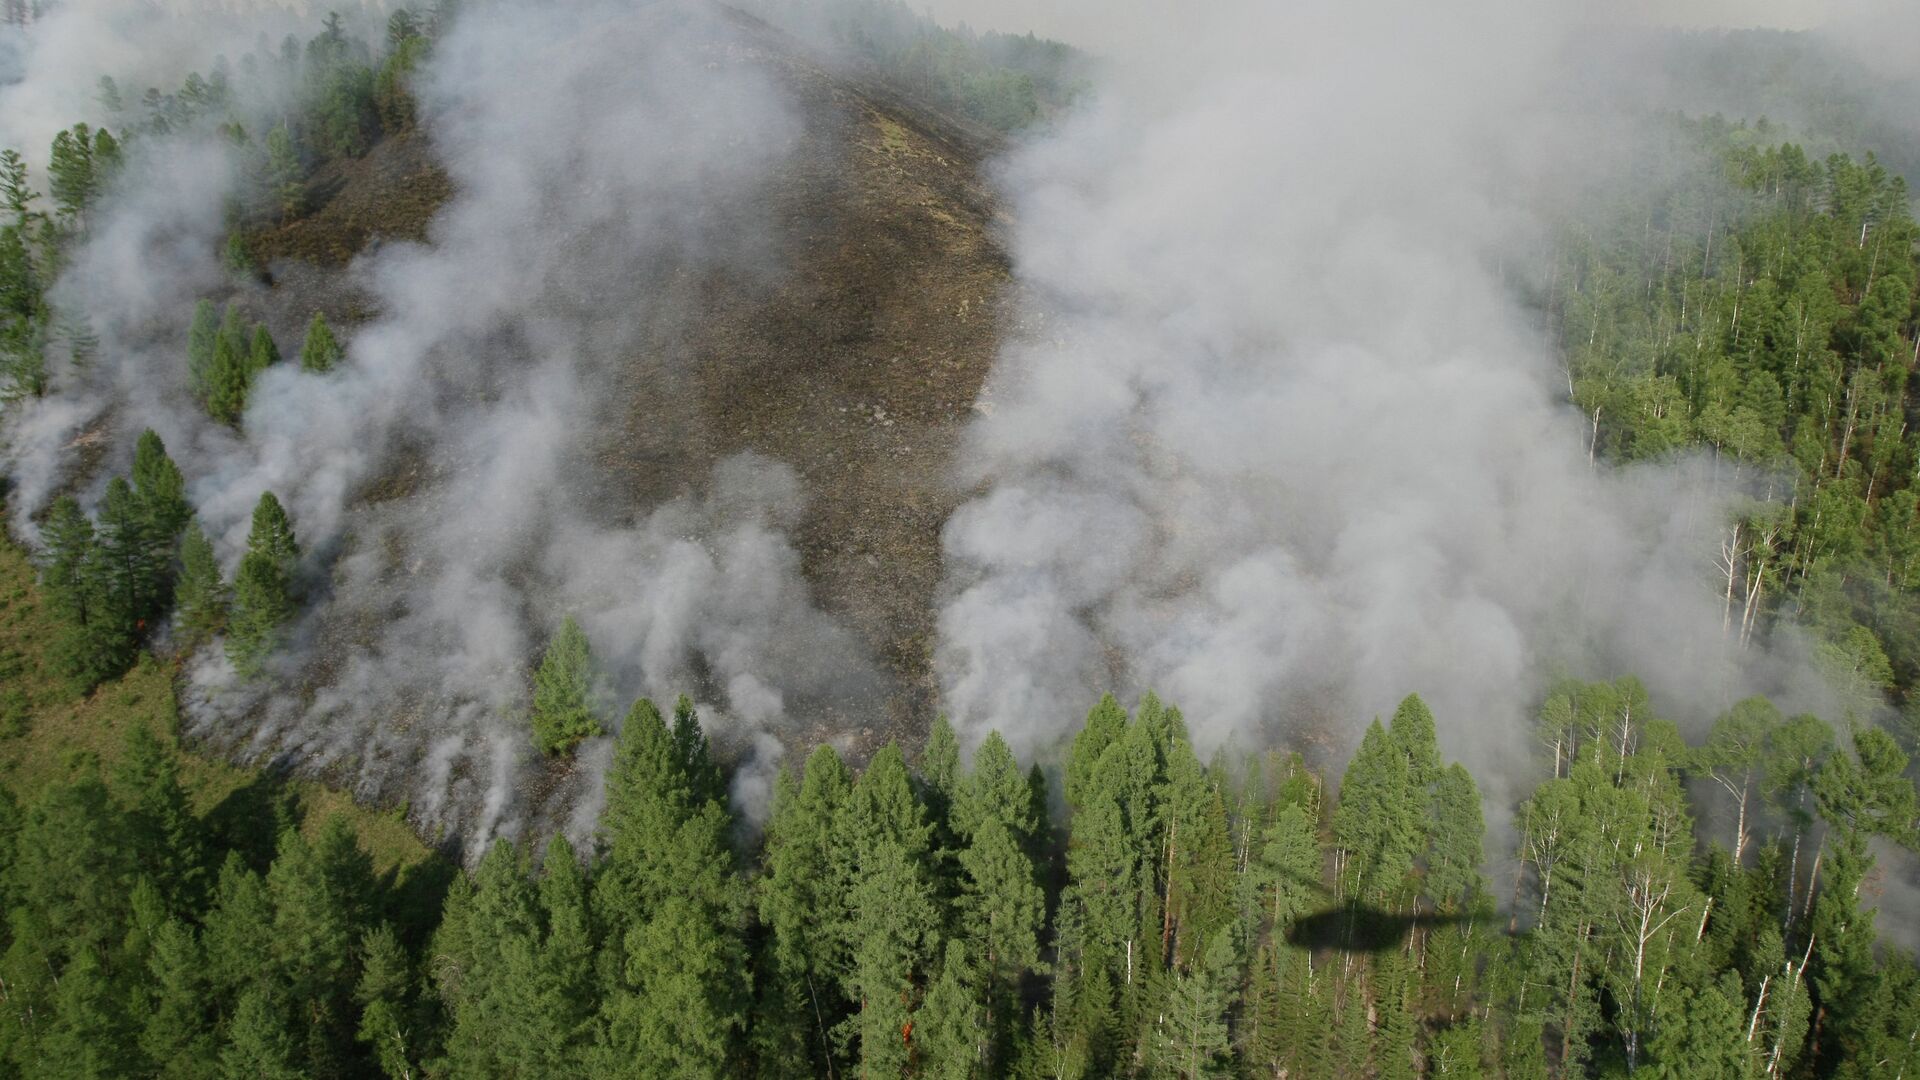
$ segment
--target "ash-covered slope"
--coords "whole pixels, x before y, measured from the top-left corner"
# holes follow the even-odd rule
[[[288,505],[305,546],[305,613],[274,676],[245,684],[209,653],[188,671],[188,731],[241,757],[322,774],[370,799],[408,802],[417,824],[469,837],[593,824],[607,738],[553,762],[533,754],[524,719],[530,666],[564,614],[585,626],[604,672],[603,711],[614,724],[635,695],[694,694],[721,746],[741,755],[740,797],[752,804],[783,744],[829,739],[858,750],[926,719],[940,527],[957,501],[950,458],[995,351],[1007,267],[994,238],[995,205],[979,171],[994,138],[824,64],[761,22],[713,5],[669,4],[636,9],[589,4],[537,11],[486,9],[461,20],[420,80],[421,130],[315,176],[305,217],[248,236],[263,277],[233,296],[291,345],[315,309],[346,328],[347,364],[326,377],[275,367],[258,381],[240,434],[207,423],[177,387],[112,414],[115,425],[156,425],[190,476],[195,506],[229,559],[237,558],[252,500],[271,489]],[[183,325],[149,348],[154,366],[176,365]]]

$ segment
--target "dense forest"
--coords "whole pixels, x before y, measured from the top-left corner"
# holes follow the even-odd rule
[[[1751,127],[1714,119],[1672,125],[1676,154],[1644,193],[1600,206],[1569,227],[1552,271],[1549,320],[1564,353],[1570,397],[1590,422],[1590,454],[1611,461],[1657,460],[1695,449],[1748,472],[1751,501],[1726,526],[1716,561],[1728,632],[1747,645],[1778,618],[1815,629],[1826,673],[1864,717],[1894,691],[1911,741],[1920,663],[1920,492],[1914,486],[1920,451],[1910,376],[1920,356],[1920,306],[1916,305],[1915,227],[1907,184],[1872,157],[1815,160],[1764,122]]]
[[[1094,707],[1057,770],[1025,769],[996,734],[964,760],[944,721],[911,760],[890,744],[856,771],[829,745],[780,775],[765,828],[750,831],[728,807],[727,777],[684,698],[669,717],[642,698],[620,726],[601,825],[590,850],[498,840],[471,873],[380,878],[341,819],[308,836],[280,816],[215,822],[192,812],[162,737],[135,726],[116,765],[49,786],[26,806],[0,799],[6,922],[0,1060],[19,1077],[566,1076],[1575,1076],[1640,1071],[1660,1077],[1897,1076],[1920,1066],[1920,975],[1907,953],[1878,944],[1867,900],[1879,839],[1912,844],[1919,811],[1905,756],[1887,735],[1742,701],[1690,747],[1631,679],[1558,688],[1539,716],[1539,783],[1519,809],[1513,882],[1486,880],[1481,797],[1469,772],[1436,752],[1436,719],[1416,696],[1370,727],[1337,788],[1296,756],[1220,754],[1203,766],[1178,711],[1148,696],[1131,716],[1109,697]]]
[[[1665,716],[1636,679],[1556,685],[1539,706],[1524,798],[1489,815],[1470,770],[1440,756],[1439,718],[1416,695],[1368,726],[1344,769],[1295,754],[1227,747],[1203,760],[1178,709],[1147,694],[1132,709],[1101,699],[1057,755],[1023,763],[997,733],[970,747],[940,718],[923,745],[857,757],[824,743],[779,774],[765,817],[747,817],[689,698],[664,711],[643,697],[617,722],[596,708],[594,645],[569,617],[529,674],[528,743],[562,763],[584,739],[615,732],[603,814],[583,840],[505,837],[476,852],[451,839],[409,871],[378,870],[359,817],[312,827],[281,780],[262,774],[250,803],[205,805],[186,780],[175,715],[128,724],[111,754],[76,753],[50,776],[0,772],[0,1077],[884,1076],[967,1077],[1897,1077],[1920,1074],[1920,971],[1905,948],[1876,935],[1883,860],[1920,850],[1920,807],[1911,766],[1920,707],[1920,436],[1911,430],[1920,357],[1920,236],[1905,183],[1873,158],[1811,157],[1780,128],[1673,120],[1659,177],[1566,223],[1535,307],[1565,360],[1569,408],[1584,416],[1595,467],[1704,454],[1752,494],[1726,525],[1711,585],[1738,644],[1802,626],[1842,699],[1838,716],[1790,715],[1756,697],[1711,718]],[[228,209],[227,269],[256,276],[255,236],[302,213],[308,176],[416,123],[409,83],[455,9],[394,13],[380,44],[354,38],[338,21],[163,89],[97,88],[114,129],[76,124],[53,141],[43,178],[12,148],[0,155],[0,393],[40,397],[94,349],[84,313],[55,310],[49,291],[100,199],[129,184],[127,146],[189,128],[214,128],[246,161],[247,181]],[[46,633],[0,654],[0,749],[37,739],[43,717],[76,700],[108,701],[173,659],[218,649],[241,679],[260,680],[302,602],[297,524],[271,491],[260,496],[238,568],[224,573],[165,444],[149,429],[91,507],[69,492],[38,515],[34,573],[0,608],[44,614]],[[859,5],[834,32],[882,72],[947,108],[1004,131],[1031,125],[1078,93],[1074,56],[1053,42],[940,30],[896,5]],[[212,423],[241,426],[253,378],[281,362],[324,374],[344,361],[342,337],[316,312],[292,360],[244,304],[182,311],[179,370]]]

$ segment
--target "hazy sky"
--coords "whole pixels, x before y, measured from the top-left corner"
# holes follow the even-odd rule
[[[1181,18],[1185,5],[1164,0],[962,0],[921,0],[911,5],[948,24],[964,20],[977,29],[993,29],[1016,33],[1030,31],[1098,49],[1111,49],[1124,42],[1150,40],[1160,32],[1153,28]],[[1595,19],[1689,26],[1768,27],[1802,29],[1830,22],[1839,12],[1874,0],[1562,0],[1575,9],[1589,11]]]

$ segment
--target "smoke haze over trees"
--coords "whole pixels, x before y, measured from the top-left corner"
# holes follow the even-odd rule
[[[74,755],[56,782],[9,780],[9,967],[48,1020],[4,1047],[23,1076],[90,1043],[117,1049],[96,1073],[218,1066],[233,1075],[446,1075],[763,1072],[972,1075],[1867,1075],[1911,1049],[1912,962],[1875,936],[1911,937],[1920,702],[1920,395],[1912,83],[1846,19],[1818,35],[1628,30],[1581,5],[1521,1],[1127,5],[1102,36],[1051,42],[993,20],[943,26],[896,3],[484,0],[332,13],[62,0],[0,28],[0,451],[8,527],[38,579],[19,593],[21,697],[0,697],[0,747],[57,704],[110,701],[161,664],[184,747],[337,786],[435,841],[453,861],[417,896],[375,879],[347,830],[251,839],[182,804],[154,745]],[[278,933],[321,942],[255,979],[237,961]],[[916,558],[876,536],[921,544],[914,589],[845,569]],[[991,350],[960,333],[901,348],[899,325],[990,324]],[[99,848],[59,897],[63,833]],[[991,295],[940,291],[978,271]],[[756,353],[784,335],[824,346]]]

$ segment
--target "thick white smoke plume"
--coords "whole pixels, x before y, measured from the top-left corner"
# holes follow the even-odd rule
[[[1713,710],[1753,690],[1817,693],[1776,656],[1739,655],[1723,644],[1709,561],[1730,487],[1689,466],[1621,472],[1593,466],[1547,331],[1518,295],[1543,247],[1537,200],[1578,156],[1548,88],[1567,26],[1552,4],[1300,3],[1211,5],[1179,46],[1122,52],[1123,79],[1055,135],[1016,154],[1005,170],[1016,268],[1028,291],[1028,315],[1001,356],[969,465],[987,492],[955,513],[945,533],[950,583],[937,659],[948,708],[975,735],[997,726],[1030,750],[1058,739],[1106,686],[1152,687],[1182,707],[1201,742],[1264,746],[1288,735],[1344,755],[1364,721],[1417,690],[1440,714],[1442,745],[1501,795],[1526,770],[1526,717],[1551,676],[1641,674],[1668,710]]]
[[[760,226],[767,176],[793,149],[797,123],[775,71],[717,7],[584,3],[476,6],[438,46],[417,90],[425,128],[457,191],[423,245],[389,245],[362,259],[339,285],[371,298],[379,314],[352,332],[345,364],[323,377],[282,364],[256,380],[240,436],[207,422],[184,396],[184,322],[194,298],[212,285],[222,185],[134,194],[104,215],[60,294],[93,315],[103,341],[101,366],[20,418],[53,434],[13,441],[22,515],[39,506],[74,458],[64,439],[107,416],[119,435],[156,426],[189,476],[190,498],[231,566],[242,549],[254,500],[270,489],[286,504],[306,551],[307,612],[274,679],[241,685],[212,650],[190,671],[188,730],[258,757],[326,772],[363,795],[410,800],[416,821],[477,840],[540,823],[589,830],[596,793],[608,748],[590,743],[565,775],[534,762],[525,721],[528,663],[565,613],[577,615],[603,661],[605,712],[617,720],[634,695],[710,691],[705,717],[720,737],[754,756],[742,773],[743,795],[761,792],[774,730],[797,703],[858,700],[875,686],[852,636],[812,606],[784,531],[799,512],[798,484],[783,464],[749,456],[729,459],[687,493],[630,520],[619,478],[594,465],[639,370],[655,380],[662,430],[677,430],[674,373],[648,356],[673,275],[765,276],[780,259]],[[275,325],[288,349],[307,312]],[[200,255],[184,255],[164,239],[179,235]]]

